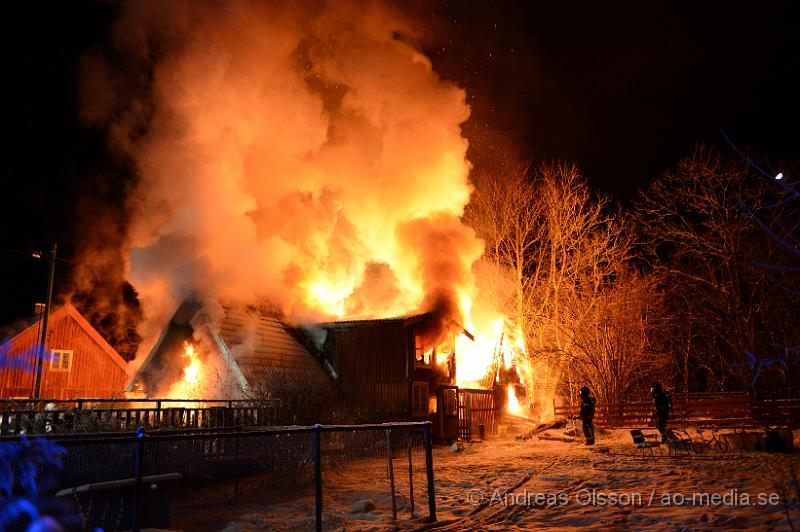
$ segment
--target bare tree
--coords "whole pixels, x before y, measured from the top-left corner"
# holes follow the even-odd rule
[[[726,160],[718,152],[698,147],[694,153],[653,185],[642,198],[639,208],[644,248],[648,250],[652,268],[661,276],[673,314],[683,318],[676,323],[672,336],[673,353],[685,353],[683,368],[684,386],[720,390],[755,388],[762,369],[765,349],[786,327],[779,291],[775,273],[759,265],[775,261],[780,248],[765,238],[753,213],[763,213],[769,204],[769,194],[763,180],[756,179],[746,162],[739,160]]]
[[[571,327],[572,347],[569,353],[564,385],[575,397],[580,386],[589,385],[602,403],[608,405],[618,405],[648,386],[651,380],[665,372],[670,359],[662,350],[658,342],[661,333],[669,327],[670,321],[664,312],[661,292],[653,275],[646,276],[629,270],[620,273],[613,284],[609,285],[592,297],[574,301],[570,308],[574,314],[568,321]]]
[[[575,166],[568,164],[552,164],[533,169],[528,165],[514,166],[500,175],[476,177],[476,193],[467,212],[467,220],[487,242],[485,258],[504,268],[514,285],[513,295],[504,308],[511,330],[520,333],[524,345],[521,372],[530,396],[537,400],[540,414],[547,415],[555,388],[566,372],[568,383],[580,378],[587,382],[602,382],[604,390],[628,389],[628,367],[619,364],[619,342],[632,336],[622,330],[630,326],[623,322],[630,314],[610,312],[612,296],[622,297],[613,291],[615,283],[627,270],[630,241],[606,200],[593,194]],[[617,345],[599,342],[599,335],[610,329]],[[619,393],[608,391],[608,399],[619,397]],[[636,324],[641,321],[641,315],[635,315]]]

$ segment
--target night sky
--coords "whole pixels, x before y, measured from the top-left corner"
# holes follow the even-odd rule
[[[699,143],[725,146],[720,131],[724,129],[738,144],[756,149],[774,158],[790,158],[797,153],[800,119],[797,79],[800,60],[797,2],[651,2],[645,3],[465,2],[420,2],[404,9],[417,11],[430,35],[424,46],[441,76],[467,89],[473,113],[464,130],[471,143],[470,159],[483,170],[509,155],[537,160],[562,159],[577,162],[595,187],[625,203]],[[13,3],[2,6],[2,121],[5,133],[2,165],[3,201],[0,241],[0,325],[30,314],[34,302],[42,300],[45,266],[17,251],[43,250],[58,241],[61,256],[69,261],[85,233],[92,230],[92,205],[120,206],[131,179],[119,161],[113,161],[105,148],[103,132],[81,127],[78,117],[78,74],[82,55],[106,39],[117,8],[107,2],[42,2],[29,4]],[[69,279],[69,263],[58,266],[57,281]]]

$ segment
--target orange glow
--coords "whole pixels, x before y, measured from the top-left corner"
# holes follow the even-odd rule
[[[202,293],[223,301],[270,306],[295,325],[340,319],[384,318],[439,309],[474,336],[474,341],[453,328],[454,344],[419,346],[414,359],[428,365],[436,352],[437,368],[445,369],[449,353],[454,353],[458,386],[484,387],[501,374],[525,373],[521,335],[508,329],[503,295],[490,305],[479,291],[476,269],[485,245],[462,219],[473,191],[467,154],[469,144],[461,129],[471,115],[466,92],[441,77],[411,39],[395,38],[416,32],[416,24],[385,3],[338,2],[309,3],[197,3],[144,6],[135,16],[144,42],[166,43],[160,54],[142,54],[138,39],[114,38],[119,55],[148,65],[155,74],[145,95],[122,90],[116,103],[123,115],[138,116],[147,108],[148,126],[143,134],[138,119],[108,123],[93,101],[85,102],[95,120],[109,127],[141,174],[134,191],[135,207],[130,211],[128,277],[138,293],[148,319],[142,326],[143,346],[154,345],[170,313],[187,298]],[[188,342],[182,355],[187,358],[181,378],[169,388],[168,397],[191,398],[219,386],[214,357],[202,361]],[[108,95],[108,70],[115,66],[98,64],[85,70],[104,74],[84,81]],[[179,40],[159,21],[171,15],[184,22]]]
[[[491,371],[502,333],[503,321],[502,317],[491,323],[475,323],[469,315],[466,320],[465,328],[475,335],[474,341],[463,335],[459,336],[456,341],[456,352],[457,362],[456,367],[458,386],[480,386],[480,382],[486,377],[487,373]]]
[[[304,284],[306,304],[311,308],[316,308],[327,314],[342,318],[345,314],[345,301],[351,291],[347,289],[323,282],[318,281],[308,284]]]
[[[165,397],[172,399],[193,399],[201,397],[200,385],[203,378],[203,365],[195,348],[187,340],[184,344],[184,351],[181,356],[188,359],[187,364],[183,369],[183,373],[181,379],[172,384]],[[177,403],[173,406],[186,406]]]
[[[516,395],[515,389],[513,385],[507,385],[507,412],[514,414],[519,414],[521,411],[521,407],[517,398]]]

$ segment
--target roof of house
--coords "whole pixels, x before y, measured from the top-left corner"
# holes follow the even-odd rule
[[[399,324],[405,326],[413,325],[417,323],[421,322],[434,316],[433,312],[416,313],[384,318],[362,319],[317,323],[316,326],[325,329],[346,329],[372,327],[376,327]],[[450,320],[451,324],[472,340],[474,340],[473,334],[456,321]]]
[[[219,336],[232,354],[245,379],[249,383],[259,382],[276,373],[291,373],[304,379],[321,380],[325,377],[320,364],[297,340],[286,325],[275,315],[252,309],[244,309],[227,306],[223,306],[225,313],[216,323]],[[255,335],[255,341],[247,336]]]
[[[273,376],[321,385],[330,383],[329,369],[309,352],[294,336],[290,328],[275,314],[254,308],[220,303],[214,300],[207,300],[203,302],[185,301],[177,310],[129,385],[129,389],[147,376],[151,366],[165,367],[168,357],[185,341],[192,338],[198,327],[214,340],[214,351],[221,357],[240,386],[255,386],[268,381]]]
[[[64,317],[72,317],[84,331],[109,357],[115,363],[125,371],[128,364],[125,361],[116,351],[68,300],[49,314],[48,319],[48,323],[51,327]],[[32,323],[28,322],[25,327],[20,330],[15,335],[3,342],[1,349],[12,342],[17,337],[35,327],[39,327],[42,318],[37,316]]]
[[[415,313],[391,317],[379,318],[372,318],[336,321],[317,323],[317,327],[328,329],[336,329],[377,326],[381,326],[395,324],[409,325],[423,320],[433,314],[429,313]]]

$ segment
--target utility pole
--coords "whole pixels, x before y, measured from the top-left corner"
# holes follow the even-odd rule
[[[34,393],[34,400],[39,400],[44,356],[48,321],[51,306],[55,269],[57,248],[57,244],[54,243],[49,258],[49,274],[46,298],[46,304],[42,318],[41,341],[39,346]]]

